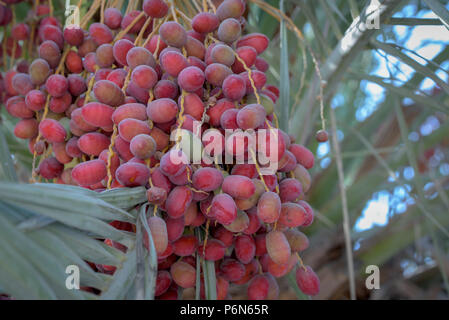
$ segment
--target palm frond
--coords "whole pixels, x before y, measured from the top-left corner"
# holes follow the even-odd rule
[[[75,265],[80,269],[82,286],[95,288],[101,291],[100,299],[111,299],[124,298],[133,283],[136,273],[136,235],[113,228],[108,222],[115,220],[136,223],[137,214],[127,212],[103,200],[114,202],[121,201],[124,207],[134,206],[145,201],[138,190],[114,190],[98,193],[77,187],[48,184],[38,184],[30,185],[22,184],[0,183],[1,200],[0,205],[0,229],[2,240],[2,259],[0,263],[1,274],[0,287],[17,299],[91,299],[97,297],[84,291],[68,290],[65,285],[67,265]],[[112,276],[95,272],[86,261],[96,264],[116,266],[118,271]],[[118,241],[128,248],[126,254],[96,239],[105,238]],[[154,280],[144,279],[142,283],[149,283],[154,288]],[[141,258],[145,260],[148,253],[145,249]],[[155,276],[154,268],[145,273]],[[152,265],[154,266],[155,253],[151,253]],[[144,297],[154,298],[154,294]],[[142,233],[138,242],[142,242]]]

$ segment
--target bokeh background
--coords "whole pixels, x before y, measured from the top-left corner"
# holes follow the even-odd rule
[[[287,35],[290,88],[289,132],[316,153],[316,165],[313,170],[313,185],[307,197],[317,213],[316,222],[306,231],[311,238],[311,247],[304,254],[304,260],[315,269],[320,277],[322,287],[318,299],[349,299],[351,294],[359,299],[447,299],[449,291],[448,280],[449,269],[448,242],[449,204],[447,195],[449,167],[448,160],[448,53],[449,33],[447,21],[442,17],[447,15],[449,6],[446,1],[384,1],[384,13],[380,17],[380,30],[363,30],[352,23],[376,1],[298,1],[284,1],[285,11],[305,37],[304,45],[300,42],[294,32],[288,31]],[[270,62],[270,73],[274,82],[282,83],[282,62],[279,58],[282,45],[278,21],[262,10],[250,6],[249,24],[262,29],[273,41],[266,57]],[[330,135],[337,138],[338,150],[335,142],[317,143],[314,138],[316,131],[321,128],[319,113],[319,79],[314,66],[313,53],[323,76],[325,117]],[[380,272],[380,290],[367,290],[365,284],[367,265],[378,265]],[[348,213],[349,232],[344,232],[344,210]],[[350,276],[347,267],[353,264],[354,276]],[[338,174],[338,160],[342,161],[342,171]],[[280,1],[266,1],[277,7]],[[349,248],[353,257],[346,256]],[[344,185],[344,196],[339,184]],[[350,247],[345,244],[350,236]],[[355,290],[350,290],[353,281]]]

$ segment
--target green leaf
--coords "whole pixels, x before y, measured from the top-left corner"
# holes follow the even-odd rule
[[[100,295],[100,299],[105,300],[117,300],[124,299],[130,288],[133,286],[136,274],[136,264],[137,260],[136,255],[136,246],[132,243],[128,248],[125,258],[124,262],[117,269],[114,274],[112,279],[108,286]]]
[[[0,124],[0,170],[3,174],[4,179],[11,182],[17,182],[18,180],[8,145],[2,129],[4,125]]]
[[[215,271],[215,265],[213,261],[208,261],[203,259],[203,264],[202,262],[204,281],[205,287],[205,291],[206,299],[209,300],[217,300],[216,278]]]
[[[48,252],[52,252],[55,257],[57,257],[60,262],[63,266],[75,265],[79,267],[81,276],[80,281],[82,286],[94,287],[101,290],[103,289],[105,284],[109,281],[110,276],[105,274],[95,272],[84,260],[79,257],[77,253],[68,245],[62,241],[57,236],[46,230],[39,230],[39,231],[30,233],[28,237],[33,241],[44,249],[48,250]]]
[[[347,70],[356,59],[365,49],[367,44],[372,36],[376,34],[377,30],[373,29],[367,29],[362,21],[362,17],[367,17],[366,7],[363,12],[356,18],[348,29],[344,32],[344,36],[333,49],[330,55],[324,58],[320,68],[323,82],[326,83],[324,94],[324,105],[327,106],[329,102],[341,84],[343,77],[347,74]],[[290,131],[297,138],[301,132],[301,129],[308,128],[308,132],[302,131],[303,135],[309,134],[310,128],[306,125],[301,126],[297,124],[306,122],[301,117],[307,108],[311,108],[315,109],[316,99],[319,93],[321,84],[318,77],[313,76],[308,88],[299,106],[290,120],[291,124]],[[400,0],[393,0],[385,3],[380,9],[375,12],[371,18],[379,18],[380,22],[382,23],[395,13],[395,10],[401,2]],[[319,113],[315,115],[309,116],[306,120],[314,122]],[[304,1],[298,0],[297,2],[303,9]],[[370,4],[375,2],[375,0],[370,0]],[[304,10],[308,7],[304,5]]]
[[[56,294],[44,278],[41,273],[30,264],[27,258],[21,255],[7,242],[2,241],[0,244],[0,285],[2,288],[3,292],[6,292],[12,296],[22,299],[57,299]],[[4,227],[0,226],[0,230]]]
[[[140,220],[146,233],[149,240],[149,250],[148,259],[145,260],[145,300],[154,300],[156,283],[157,273],[157,255],[152,235],[147,221],[146,214],[147,205],[143,205],[141,209],[140,216]]]
[[[14,130],[17,120],[8,113],[0,110],[0,114],[2,121],[0,126],[0,130],[2,130],[7,143],[11,154],[14,158],[14,163],[16,166],[16,173],[19,168],[19,164],[30,173],[31,169],[33,156],[30,152],[26,140],[18,139],[14,134]]]
[[[426,200],[423,191],[424,184],[421,176],[417,173],[419,173],[418,163],[409,139],[409,134],[407,126],[403,112],[399,103],[399,101],[395,102],[395,107],[396,117],[398,122],[403,143],[406,145],[407,155],[410,164],[414,169],[418,176],[413,180],[416,185],[416,191],[420,200],[417,205],[425,216],[427,217],[429,221],[433,224],[442,232],[449,238],[449,231],[445,229],[442,223],[436,219],[432,213],[427,210],[425,206]]]
[[[119,250],[105,244],[104,242],[96,240],[77,230],[58,224],[48,226],[47,229],[55,234],[68,245],[84,260],[90,261],[94,263],[117,266],[126,259],[126,255]]]
[[[301,9],[301,11],[305,16],[312,27],[313,32],[315,36],[315,40],[318,46],[320,52],[323,56],[330,51],[329,45],[324,36],[322,31],[323,29],[315,14],[314,10],[316,6],[309,1],[301,0],[296,1]]]
[[[128,209],[146,201],[145,188],[126,188],[112,189],[99,193],[88,189],[67,185],[45,184],[38,184],[37,182],[36,186],[43,186],[48,190],[65,191],[69,193],[77,193],[103,200],[113,206],[123,209]],[[31,230],[41,228],[56,221],[55,219],[43,216],[36,216],[22,222],[17,227],[24,230]],[[127,214],[126,220],[130,219],[128,214]],[[116,216],[117,219],[124,218]],[[134,217],[131,211],[130,214]]]
[[[202,258],[196,259],[201,261],[202,268],[203,272],[205,292],[205,296],[206,300],[217,300],[216,278],[215,271],[215,265],[213,261],[208,261]],[[204,235],[204,232],[200,228],[196,228],[195,231],[199,243],[202,243]],[[198,276],[199,270],[197,264],[197,291],[196,295],[199,297],[199,285]]]
[[[124,258],[124,254],[120,251],[97,240],[92,238],[78,230],[72,229],[58,223],[56,223],[45,228],[45,230],[38,230],[30,233],[30,237],[40,233],[41,231],[50,232],[50,234],[55,236],[69,248],[75,252],[81,259],[97,263],[111,265],[118,265]],[[30,213],[29,211],[17,206],[5,203],[0,201],[0,208],[2,213],[10,217],[13,221],[18,222],[25,219]]]
[[[22,197],[22,203],[24,202],[51,207],[55,207],[66,206],[68,210],[82,214],[98,218],[104,220],[118,220],[123,221],[132,222],[136,219],[131,214],[110,204],[103,200],[98,198],[96,192],[79,187],[55,184],[45,184],[41,183],[24,185],[26,184],[5,184],[0,183],[0,194],[4,194],[6,198],[17,201]],[[78,207],[82,204],[81,208]]]
[[[384,43],[374,40],[371,43],[376,47],[384,51],[388,54],[394,56],[398,58],[410,66],[415,70],[425,76],[431,79],[439,86],[449,95],[449,85],[435,74],[432,70],[427,67],[420,64],[401,51],[397,49],[391,44]]]
[[[280,106],[280,127],[286,132],[288,132],[288,121],[290,106],[290,87],[289,64],[288,46],[287,35],[287,29],[285,20],[281,18],[280,27],[280,39],[281,37],[280,46],[281,53],[280,58],[280,98],[279,102]],[[284,0],[280,0],[280,10],[284,13]]]
[[[201,268],[200,258],[199,254],[196,254],[196,277],[195,296],[195,300],[201,300],[201,280],[200,282]]]
[[[201,259],[199,254],[196,254],[196,282],[195,299],[197,300],[201,300],[201,277],[200,279],[201,271]],[[194,232],[198,240],[198,243],[202,243],[202,230],[199,228],[195,228]]]
[[[98,195],[99,193],[89,189],[76,186],[63,184],[47,183],[34,183],[32,184],[28,184],[28,186],[32,186],[32,188],[35,188],[44,189],[49,193],[63,191],[68,194],[77,195],[84,195],[94,197]]]
[[[328,18],[331,26],[332,31],[335,35],[338,40],[340,40],[343,36],[343,35],[337,22],[333,14],[332,15],[332,10],[328,4],[332,2],[333,1],[319,0],[320,4],[323,8],[327,18]],[[340,12],[338,10],[338,8],[336,12]],[[335,4],[334,7],[335,9]]]
[[[375,83],[403,97],[407,97],[420,104],[424,107],[426,106],[431,107],[438,111],[445,112],[443,113],[448,113],[449,111],[448,109],[444,108],[442,104],[431,97],[426,95],[419,95],[415,93],[409,89],[403,86],[399,87],[389,83],[388,83],[383,80],[391,80],[389,79],[383,78],[375,76],[363,74],[359,74],[355,72],[350,72],[351,76],[355,77],[355,78],[367,80]]]
[[[399,25],[410,26],[429,25],[442,25],[441,20],[437,19],[425,18],[397,18],[393,17],[389,19],[383,24],[390,25]]]
[[[326,4],[327,5],[332,9],[332,11],[336,13],[340,20],[346,24],[349,24],[349,22],[342,11],[347,11],[343,9],[345,8],[340,9],[338,4],[333,1],[327,1]],[[340,5],[340,7],[344,7],[342,6]]]
[[[139,216],[136,223],[136,274],[135,278],[134,285],[129,291],[134,291],[133,294],[135,300],[144,300],[145,294],[145,255],[143,245],[142,229],[142,224]]]
[[[82,299],[82,296],[78,290],[68,290],[65,286],[65,281],[67,276],[65,273],[66,266],[64,266],[59,257],[44,249],[21,232],[5,217],[0,214],[0,223],[1,227],[0,238],[0,242],[7,244],[15,250],[16,256],[20,255],[27,258],[28,263],[40,273],[45,280],[47,285],[51,287],[58,298],[73,299]],[[7,263],[11,266],[11,260]]]
[[[449,30],[449,12],[444,5],[443,5],[437,0],[424,0],[424,1],[429,7],[438,17],[448,30]]]
[[[57,221],[53,219],[45,216],[35,216],[30,218],[19,223],[17,226],[19,229],[25,231],[29,231],[41,228],[53,223]]]
[[[360,14],[360,13],[356,0],[349,0],[349,3],[351,15],[353,19],[356,19]]]
[[[96,236],[110,239],[117,241],[128,238],[134,238],[133,234],[118,230],[107,223],[98,219],[113,220],[121,220],[133,222],[134,220],[133,216],[125,211],[112,206],[101,200],[97,199],[81,194],[74,197],[66,192],[53,190],[49,193],[44,184],[38,185],[25,185],[0,183],[0,196],[3,201],[14,204],[33,212],[53,219],[70,226],[83,230],[92,232]]]
[[[96,197],[118,208],[124,209],[128,209],[147,201],[146,193],[146,189],[143,187],[139,187],[135,188],[118,188],[107,190],[99,193],[93,192],[96,193]]]

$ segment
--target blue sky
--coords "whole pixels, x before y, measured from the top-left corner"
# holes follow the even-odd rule
[[[408,194],[410,188],[409,184],[393,188],[392,191],[380,190],[372,195],[372,198],[368,201],[355,225],[355,231],[364,231],[376,226],[387,225],[390,215],[404,213],[408,206],[414,203],[412,198]],[[431,60],[449,43],[449,31],[443,26],[421,26],[413,27],[411,34],[407,34],[412,26],[394,26],[393,30],[400,44],[411,52],[403,51],[419,63],[425,65],[426,61],[418,56]],[[383,51],[373,54],[378,64],[369,74],[388,79],[391,71],[393,76],[401,81],[406,81],[414,75],[414,70],[394,57],[386,55],[387,60]],[[385,89],[377,84],[362,80],[361,87],[367,97],[358,107],[355,116],[358,121],[363,122],[374,112],[385,97]],[[412,132],[408,138],[412,141],[416,141],[421,136],[430,134],[441,125],[436,117],[429,117],[423,124],[418,132]],[[423,10],[415,15],[413,5],[408,5],[394,17],[404,17],[437,18],[433,12]],[[322,143],[318,145],[317,154],[320,165],[324,168],[330,164],[329,151],[329,143]],[[411,167],[405,167],[395,174],[407,180],[413,179],[415,173]],[[427,78],[420,85],[419,89],[425,92],[435,86],[434,80]],[[439,172],[444,175],[449,175],[449,163],[440,163]],[[448,75],[446,71],[438,70],[436,74],[444,81],[448,82]],[[442,65],[443,70],[449,70],[449,62]],[[341,105],[338,96],[334,100],[335,105]],[[383,41],[385,40],[380,33],[378,40]],[[340,132],[339,139],[343,139],[343,134]],[[400,82],[394,84],[399,86]]]

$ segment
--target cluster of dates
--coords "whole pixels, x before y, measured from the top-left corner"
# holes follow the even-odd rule
[[[248,299],[276,299],[280,293],[276,278],[284,276],[295,268],[297,284],[305,294],[314,295],[319,292],[319,281],[312,268],[303,265],[298,253],[308,248],[308,238],[297,228],[309,226],[313,221],[313,210],[303,198],[312,183],[308,171],[314,164],[313,153],[278,128],[274,109],[280,93],[277,88],[266,84],[268,64],[260,55],[267,49],[270,39],[259,33],[243,35],[245,2],[241,0],[224,0],[218,8],[196,14],[192,19],[172,8],[164,0],[145,0],[141,11],[135,10],[123,15],[117,8],[109,7],[102,13],[102,22],[94,22],[85,30],[77,25],[62,26],[57,19],[48,15],[47,5],[41,5],[34,21],[38,56],[29,66],[23,62],[3,74],[1,81],[6,93],[3,97],[7,111],[19,120],[14,130],[16,137],[29,140],[30,151],[39,162],[33,173],[36,177],[61,183],[77,185],[99,191],[112,188],[143,186],[147,188],[148,201],[157,209],[147,218],[159,262],[157,279],[156,296],[162,299],[178,298],[178,288],[193,288],[196,284],[196,255],[216,263],[217,298],[229,298],[228,289],[230,284],[247,285]],[[16,40],[16,58],[21,56],[21,42],[29,38],[30,27],[23,22],[11,27],[11,37]],[[187,141],[200,143],[201,157],[192,156]],[[277,170],[269,174],[260,159],[269,159]],[[114,273],[115,267],[96,265],[98,272]],[[193,232],[195,227],[204,231],[204,239],[200,244]],[[113,226],[131,231],[135,230],[131,225],[114,221]],[[0,6],[0,20],[3,24],[9,8]],[[107,239],[105,243],[125,251],[126,247]],[[201,278],[201,293],[204,298],[204,282]],[[147,237],[144,242],[148,249],[149,242]]]

